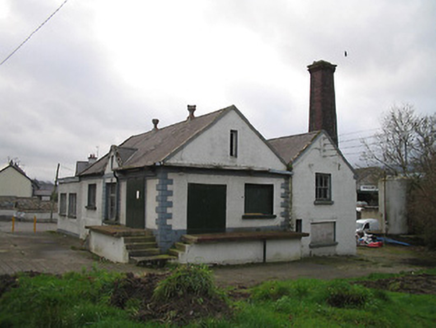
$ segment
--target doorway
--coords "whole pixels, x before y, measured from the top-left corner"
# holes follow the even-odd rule
[[[227,186],[225,185],[198,184],[190,183],[188,187],[187,226],[187,233],[190,234],[215,233],[221,233],[226,231],[226,193]]]

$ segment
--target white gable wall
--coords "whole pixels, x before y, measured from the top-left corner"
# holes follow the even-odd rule
[[[5,196],[28,197],[32,197],[32,185],[30,180],[21,174],[15,169],[9,166],[3,170],[0,174],[0,196]]]
[[[302,231],[312,234],[308,237],[302,239],[302,256],[321,255],[352,255],[356,253],[355,232],[356,215],[355,211],[356,195],[355,181],[353,172],[325,135],[321,134],[301,156],[294,162],[292,182],[292,207],[291,211],[292,219],[294,226],[297,219],[302,220]],[[335,238],[337,245],[318,247],[311,246],[312,238],[316,232],[312,230],[312,224],[318,222],[335,222]],[[333,204],[329,205],[315,205],[315,173],[331,174],[331,192]]]
[[[277,170],[286,170],[286,166],[244,120],[239,116],[237,112],[232,110],[222,117],[204,132],[181,149],[166,162],[170,164],[185,165],[189,166],[191,165],[226,166],[249,167],[261,169],[269,168]],[[238,150],[237,157],[230,156],[230,130],[234,130],[238,132]]]

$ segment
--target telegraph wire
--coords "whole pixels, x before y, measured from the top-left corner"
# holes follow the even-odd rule
[[[4,59],[0,64],[0,67],[19,50],[27,41],[29,41],[32,36],[36,33],[53,17],[68,1],[69,0],[65,0],[53,13],[28,36],[21,44]]]
[[[357,131],[349,132],[341,134],[339,134],[339,137],[346,135],[355,134],[359,133],[373,131],[381,129],[379,128],[371,128],[373,129],[369,129]]]

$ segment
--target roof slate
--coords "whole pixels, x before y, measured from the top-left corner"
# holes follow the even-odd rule
[[[161,129],[156,129],[137,135],[130,137],[117,147],[117,156],[121,169],[132,169],[150,166],[163,161],[187,143],[209,127],[227,112],[231,110],[238,110],[233,105],[223,109],[197,117],[180,122]],[[81,173],[80,176],[98,174],[102,174],[108,162],[109,155],[107,154],[102,158]]]
[[[267,141],[276,151],[287,164],[292,163],[313,141],[322,131],[314,131],[312,132],[273,139]]]

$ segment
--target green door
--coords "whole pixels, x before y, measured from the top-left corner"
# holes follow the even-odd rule
[[[127,227],[143,229],[145,228],[145,183],[144,178],[134,178],[127,180],[127,186],[126,209],[126,225]]]
[[[188,184],[188,198],[187,221],[187,234],[213,233],[220,233],[225,232],[226,224],[226,185],[193,184]]]

